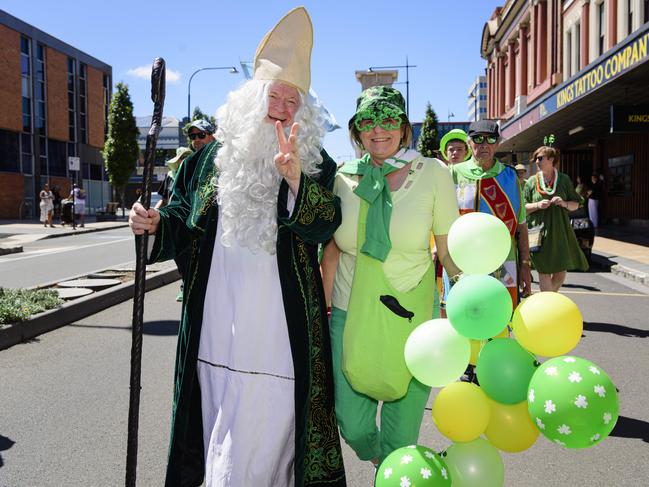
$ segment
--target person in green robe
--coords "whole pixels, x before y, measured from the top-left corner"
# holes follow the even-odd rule
[[[559,156],[555,147],[541,146],[534,152],[533,157],[539,170],[536,175],[528,179],[524,189],[525,208],[528,216],[528,224],[530,228],[542,226],[542,242],[537,251],[531,253],[531,259],[534,266],[539,273],[540,290],[558,292],[565,280],[568,270],[588,270],[588,263],[579,245],[569,219],[569,212],[576,210],[583,201],[576,191],[570,178],[565,174],[558,171]]]
[[[254,77],[228,96],[227,103],[218,110],[216,141],[186,160],[176,178],[170,202],[158,212],[135,204],[128,219],[136,235],[146,230],[155,235],[149,261],[166,260],[187,249],[190,253],[177,350],[171,436],[165,486],[241,487],[345,486],[346,482],[334,407],[330,338],[318,261],[318,245],[329,240],[341,222],[340,201],[332,192],[336,165],[321,147],[324,129],[318,107],[308,98],[312,29],[307,11],[301,7],[291,11],[262,40],[254,60]]]

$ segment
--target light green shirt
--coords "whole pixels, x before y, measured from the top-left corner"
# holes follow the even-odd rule
[[[389,232],[392,245],[391,251],[382,266],[387,279],[399,291],[404,292],[416,287],[431,264],[431,255],[429,243],[431,232],[436,235],[447,235],[452,224],[459,216],[455,195],[454,185],[447,167],[441,161],[420,156],[413,160],[410,172],[402,185],[398,190],[391,193],[393,206]],[[342,222],[334,235],[335,242],[341,251],[332,294],[332,306],[347,311],[356,261],[358,216],[360,205],[360,198],[352,192],[358,183],[358,176],[342,174],[338,172],[334,184],[334,193],[341,198]]]

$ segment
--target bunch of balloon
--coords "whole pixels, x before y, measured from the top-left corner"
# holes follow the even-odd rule
[[[484,407],[488,412],[489,420],[482,432],[492,445],[501,450],[509,452],[519,452],[528,449],[537,439],[539,433],[528,414],[526,399],[529,382],[538,365],[534,356],[524,349],[514,340],[509,338],[508,328],[512,315],[513,305],[510,293],[502,282],[489,274],[500,268],[511,252],[512,242],[509,230],[500,219],[486,213],[470,213],[457,220],[449,232],[448,243],[451,256],[464,275],[450,291],[447,300],[447,315],[453,327],[461,334],[472,340],[474,355],[470,358],[475,365],[480,388],[485,398]]]
[[[541,292],[526,299],[516,308],[512,321],[512,326],[518,342],[530,352],[549,358],[532,376],[527,393],[527,405],[529,413],[539,431],[551,441],[567,448],[587,448],[600,442],[610,434],[616,423],[619,413],[619,401],[616,388],[609,376],[597,365],[585,359],[567,355],[580,341],[583,329],[583,320],[577,305],[562,294],[551,292]]]

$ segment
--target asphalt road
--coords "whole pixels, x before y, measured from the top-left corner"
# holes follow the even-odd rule
[[[34,341],[0,352],[0,466],[0,487],[116,486],[123,485],[126,445],[130,340],[131,303],[127,302],[45,335]],[[571,274],[563,292],[578,304],[584,316],[584,336],[573,354],[592,360],[609,374],[620,390],[621,416],[612,436],[597,446],[586,450],[565,450],[541,437],[532,448],[520,454],[504,454],[507,487],[581,486],[634,487],[646,485],[649,478],[649,393],[646,377],[649,361],[647,350],[649,297],[647,288],[633,288],[597,274]],[[175,334],[180,307],[174,300],[179,285],[175,283],[149,293],[146,302],[138,486],[162,486],[169,426]],[[367,462],[359,462],[345,445],[344,452],[349,486],[371,486],[374,470]],[[426,410],[419,442],[439,451],[451,444],[437,432]]]
[[[105,231],[80,234],[36,241],[24,245],[22,253],[11,254],[0,256],[0,287],[14,288],[34,286],[85,273],[109,268],[135,260],[135,248],[133,235],[127,227]]]

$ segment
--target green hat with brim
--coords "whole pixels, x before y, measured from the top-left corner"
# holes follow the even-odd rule
[[[446,133],[442,138],[440,142],[440,150],[445,160],[446,158],[446,147],[451,141],[458,140],[462,142],[466,145],[467,149],[467,154],[464,160],[465,161],[471,158],[472,152],[470,147],[468,143],[468,136],[466,132],[460,129],[453,129]]]
[[[355,114],[350,119],[348,125],[350,130],[356,120],[373,119],[379,114],[389,117],[398,118],[408,121],[405,111],[405,101],[402,94],[394,88],[386,86],[375,86],[367,89],[362,92],[357,99]]]
[[[169,167],[174,172],[179,168],[180,162],[193,153],[192,150],[186,147],[178,147],[176,150],[176,156],[173,158],[166,161],[165,165]]]

